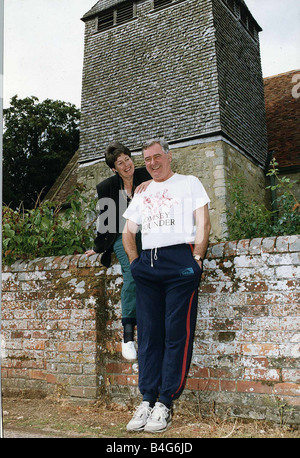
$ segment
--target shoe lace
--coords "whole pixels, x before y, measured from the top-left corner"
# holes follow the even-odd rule
[[[151,418],[155,420],[159,420],[162,418],[167,418],[169,414],[169,411],[166,406],[165,406],[161,404],[159,405],[155,405],[153,409],[151,414]]]
[[[143,403],[137,407],[136,408],[134,415],[135,418],[139,418],[142,417],[146,409],[147,416],[150,416],[152,409],[148,406],[145,404]]]

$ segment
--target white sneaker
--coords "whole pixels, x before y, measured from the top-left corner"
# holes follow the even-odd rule
[[[148,420],[146,425],[144,429],[145,432],[152,432],[152,433],[165,431],[172,422],[172,418],[171,409],[168,409],[163,403],[157,402],[152,410],[150,418]]]
[[[122,342],[122,355],[125,359],[130,360],[136,360],[137,358],[137,354],[134,342],[132,341],[130,341],[126,343]]]
[[[150,407],[150,403],[148,401],[144,401],[136,408],[136,412],[135,412],[133,417],[127,425],[127,431],[142,431],[144,428],[150,415],[152,410]]]

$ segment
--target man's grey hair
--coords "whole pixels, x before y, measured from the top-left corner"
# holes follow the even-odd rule
[[[142,152],[149,148],[153,145],[155,144],[159,144],[164,152],[167,154],[169,151],[169,146],[167,142],[162,138],[154,138],[149,140],[148,140],[143,144],[142,148]]]

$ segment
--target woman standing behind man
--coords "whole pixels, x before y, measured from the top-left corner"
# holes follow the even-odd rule
[[[97,236],[94,242],[94,248],[85,252],[87,256],[102,252],[101,263],[108,268],[111,264],[111,255],[114,251],[121,266],[123,277],[123,285],[121,293],[122,319],[122,324],[124,328],[122,346],[122,356],[130,361],[136,359],[136,351],[134,341],[134,330],[136,323],[136,299],[135,282],[131,274],[130,266],[127,255],[124,250],[122,242],[122,234],[125,223],[125,219],[121,216],[131,201],[135,192],[139,192],[146,189],[151,180],[151,176],[144,167],[135,169],[130,150],[122,144],[118,142],[112,142],[107,148],[105,155],[106,164],[111,168],[115,175],[103,181],[96,186],[99,202],[99,214],[97,228]],[[141,251],[140,232],[137,235],[137,245]]]

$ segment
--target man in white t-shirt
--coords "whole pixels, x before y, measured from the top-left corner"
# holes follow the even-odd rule
[[[127,221],[123,233],[123,244],[129,259],[132,275],[136,283],[136,299],[138,342],[139,388],[144,399],[127,427],[128,431],[137,431],[156,432],[165,430],[171,422],[171,402],[179,397],[184,387],[191,360],[198,301],[198,288],[210,231],[209,206],[209,198],[199,179],[193,176],[185,176],[173,172],[171,167],[172,155],[166,142],[161,139],[154,139],[144,144],[143,151],[146,167],[153,180],[145,191],[135,195],[124,215]],[[135,239],[135,234],[140,226],[142,235],[142,254],[138,255]]]

